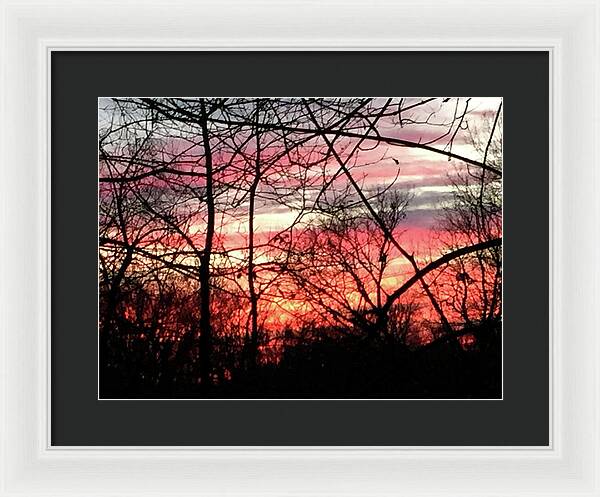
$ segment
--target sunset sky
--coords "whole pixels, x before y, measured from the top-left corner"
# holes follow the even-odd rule
[[[412,197],[408,205],[406,218],[400,226],[402,242],[420,259],[434,255],[439,251],[435,228],[439,223],[440,210],[452,199],[453,191],[452,179],[458,171],[465,171],[463,163],[426,150],[390,145],[379,145],[375,149],[357,153],[355,175],[366,192],[392,184],[394,189],[410,191]],[[258,207],[255,216],[255,231],[257,239],[265,240],[291,223],[298,213],[274,202],[265,202]],[[443,149],[449,137],[441,138],[447,130],[442,126],[427,124],[401,127],[396,125],[382,126],[378,129],[382,135],[423,143],[436,140],[432,147]],[[465,123],[469,123],[472,132],[482,125],[480,120],[493,118],[498,109],[502,98],[470,98]],[[430,120],[434,124],[452,121],[454,110],[458,113],[463,112],[466,99],[462,99],[457,110],[454,106],[445,106],[439,109],[437,105],[426,106],[413,116],[416,121],[427,119],[430,112],[437,112]],[[382,282],[385,287],[392,289],[400,284],[406,274],[411,272],[410,264],[399,256],[395,261],[391,262]],[[473,147],[467,130],[459,129],[453,141],[452,152],[465,157],[480,160],[480,153]],[[226,224],[224,233],[245,238],[247,231],[247,218]],[[286,315],[277,315],[276,320],[287,319]],[[338,165],[332,162],[331,169],[336,170]],[[343,185],[346,179],[342,177],[339,181]],[[287,305],[295,308],[297,303]]]
[[[320,396],[477,397],[497,397],[500,383],[502,306],[502,99],[498,97],[209,97],[117,97],[99,99],[99,205],[99,311],[100,389],[107,398],[186,397]]]
[[[408,237],[413,233],[416,239],[421,239],[433,226],[439,209],[452,195],[451,177],[461,165],[435,153],[424,150],[399,146],[380,145],[374,150],[360,153],[358,162],[366,164],[360,167],[360,177],[366,189],[386,185],[395,180],[398,187],[411,189],[415,196],[409,205],[407,218],[403,224],[404,229],[409,230]],[[274,203],[261,206],[257,212],[255,230],[267,232],[280,229],[285,226],[294,214],[288,209]],[[423,143],[438,138],[445,133],[443,128],[427,125],[400,128],[396,126],[383,126],[379,129],[382,135]],[[476,125],[481,116],[495,114],[502,99],[493,97],[472,97],[469,103],[469,113],[466,120]],[[468,141],[468,133],[461,129],[457,134],[452,147],[452,152],[466,157],[479,159],[478,153]],[[443,122],[452,118],[453,107],[447,106],[436,111],[435,122]],[[414,120],[426,118],[429,111],[434,110],[432,106],[421,110]],[[444,149],[444,138],[431,146]],[[462,100],[460,111],[465,107]]]
[[[424,262],[438,255],[440,251],[435,229],[438,224],[441,210],[453,198],[452,178],[465,169],[464,163],[427,150],[382,143],[355,152],[352,161],[354,178],[367,195],[386,187],[411,194],[405,217],[397,228],[398,239],[420,261]],[[410,111],[405,117],[414,122],[401,126],[389,119],[380,120],[377,129],[382,136],[423,144],[475,160],[481,160],[481,154],[471,144],[470,133],[477,133],[485,120],[492,120],[501,102],[501,97],[441,98]],[[259,184],[254,217],[255,263],[267,263],[273,259],[273,246],[259,246],[272,241],[280,232],[285,230],[300,216],[295,232],[301,232],[315,221],[317,214],[309,212],[301,213],[288,202],[284,206],[275,196],[284,192],[294,196],[295,180],[285,176],[286,160],[282,159],[271,166],[276,178],[273,184]],[[217,253],[212,257],[216,266],[230,266],[235,273],[235,263],[247,257],[248,233],[247,199],[238,200],[236,192],[224,194],[218,207],[215,239],[220,251],[228,253],[227,258]],[[185,125],[167,123],[155,131],[166,144],[161,152],[176,163],[181,170],[195,170],[202,147],[186,138],[189,131]],[[381,285],[388,291],[395,289],[411,274],[410,264],[396,252],[382,277]],[[290,315],[273,310],[272,305],[275,301],[280,310],[296,312],[303,304],[287,297],[279,297],[272,291],[271,302],[262,301],[264,322],[288,322]],[[188,236],[202,246],[206,224],[201,204],[190,198],[182,208],[196,209],[199,213],[191,216],[183,228]],[[308,181],[314,175],[315,189],[305,189],[303,196],[314,201],[323,178],[330,178],[339,167],[331,156],[324,165],[309,172]],[[167,195],[178,195],[167,177],[151,176],[141,180],[138,184],[154,190],[164,189]],[[99,124],[101,128],[114,118],[112,100],[99,99]],[[216,174],[217,184],[250,182],[245,172]],[[344,175],[339,175],[330,186],[330,192],[341,191],[349,185]],[[150,235],[146,246],[159,253],[174,248],[166,246],[164,237],[157,246]],[[230,161],[232,154],[225,148],[215,154],[215,163]],[[101,183],[100,205],[115,192]],[[268,158],[278,154],[280,149],[276,143],[262,153]],[[341,154],[354,143],[351,138],[337,143]],[[312,154],[313,140],[300,148],[298,154]],[[108,170],[101,162],[99,176],[110,176],[120,169]],[[181,255],[177,260],[193,265],[197,264],[195,257]],[[426,97],[404,98],[405,107],[421,101]],[[255,144],[248,143],[245,152],[250,155],[256,152]],[[195,178],[191,184],[204,186],[204,178]],[[245,289],[245,279],[238,277],[235,284]],[[180,237],[175,237],[178,249],[185,246]],[[115,227],[111,236],[120,236]],[[358,298],[349,294],[349,300]],[[267,286],[268,277],[262,282]]]

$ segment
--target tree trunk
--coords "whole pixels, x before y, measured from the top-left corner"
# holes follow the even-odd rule
[[[250,340],[248,354],[249,367],[253,370],[256,366],[258,355],[258,297],[255,286],[254,247],[254,220],[256,193],[260,179],[260,157],[261,153],[259,127],[259,103],[257,100],[256,107],[256,154],[254,168],[254,175],[249,194],[249,239],[248,243],[249,247],[248,264],[248,280],[250,303]]]
[[[210,388],[212,381],[211,374],[212,344],[210,274],[210,264],[215,226],[215,208],[213,186],[213,168],[210,141],[208,133],[208,117],[204,101],[201,101],[201,122],[205,160],[206,180],[206,202],[207,214],[205,246],[201,256],[199,272],[200,288],[200,321],[199,358],[200,362],[199,366],[200,382],[203,389]]]

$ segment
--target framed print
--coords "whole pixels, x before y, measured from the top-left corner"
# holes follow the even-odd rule
[[[598,496],[599,410],[595,304],[598,299],[598,173],[598,6],[592,2],[504,5],[435,2],[435,6],[320,4],[319,18],[296,3],[143,4],[51,3],[3,2],[2,156],[4,216],[2,243],[2,374],[1,495],[132,494],[299,495],[474,494],[531,495],[546,492]]]

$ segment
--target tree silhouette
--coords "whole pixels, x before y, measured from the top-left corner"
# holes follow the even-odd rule
[[[102,98],[99,111],[99,195],[100,395],[121,397],[308,396],[493,396],[499,392],[500,344],[489,340],[483,352],[483,330],[493,329],[497,338],[501,316],[502,165],[501,108],[481,114],[467,98]],[[407,181],[405,170],[417,156],[445,165],[452,197],[445,207],[438,205],[438,229],[428,229],[432,242],[423,252],[411,243],[411,219],[424,189]],[[379,183],[371,177],[380,167],[387,171]],[[455,375],[443,377],[449,366]]]

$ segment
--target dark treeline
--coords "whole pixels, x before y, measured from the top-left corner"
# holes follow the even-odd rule
[[[170,98],[154,99],[115,98],[101,99],[99,120],[100,398],[492,398],[501,396],[502,218],[502,135],[501,108],[485,113],[471,112],[469,98],[314,99]],[[418,192],[402,181],[402,151],[411,149],[447,162],[451,196],[438,209],[428,248],[416,253],[407,241],[407,217]],[[398,170],[379,184],[367,181],[367,170],[384,163]]]

